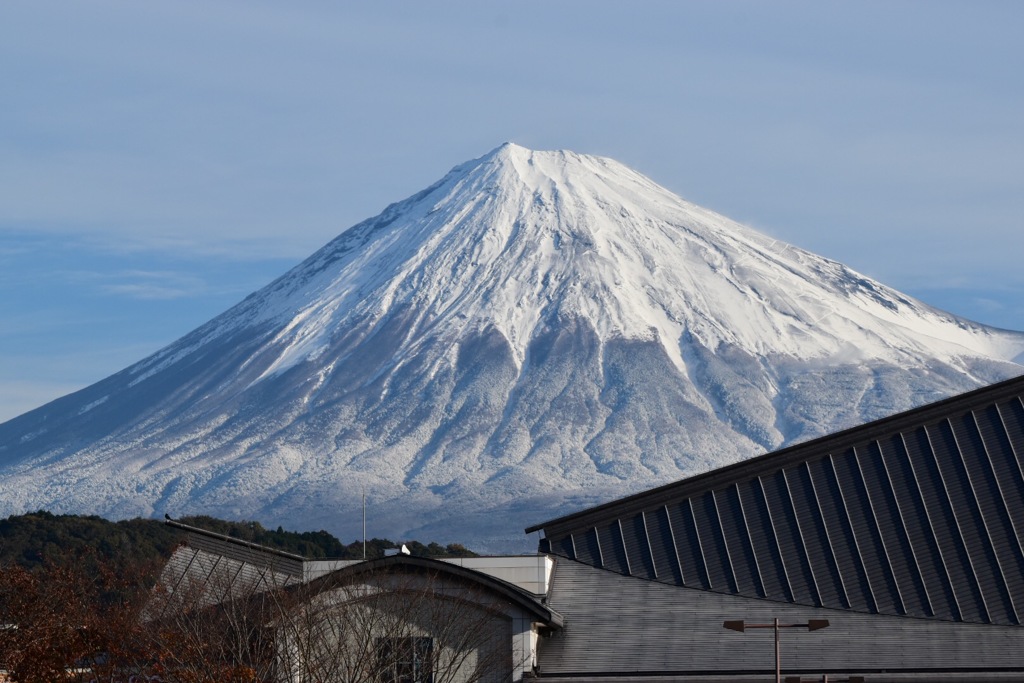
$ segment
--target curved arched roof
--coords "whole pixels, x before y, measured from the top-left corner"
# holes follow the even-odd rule
[[[548,626],[558,628],[562,627],[562,615],[548,607],[540,600],[516,586],[486,574],[461,566],[434,559],[400,554],[392,556],[356,563],[336,570],[312,581],[305,586],[315,591],[323,590],[326,584],[348,581],[366,575],[404,571],[414,573],[433,573],[484,590],[517,606]]]

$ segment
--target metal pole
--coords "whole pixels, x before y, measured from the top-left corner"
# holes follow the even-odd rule
[[[779,626],[779,620],[776,616],[773,621],[775,640],[775,679],[776,683],[781,683],[780,649]]]
[[[363,560],[366,561],[366,509],[365,488],[362,491],[362,518],[363,552]]]
[[[811,619],[806,623],[792,623],[780,624],[779,618],[775,617],[771,623],[748,623],[743,620],[727,620],[723,622],[723,627],[734,631],[743,632],[747,629],[773,628],[774,632],[775,644],[775,677],[776,683],[781,683],[780,642],[780,628],[807,628],[809,632],[829,627],[829,619]]]

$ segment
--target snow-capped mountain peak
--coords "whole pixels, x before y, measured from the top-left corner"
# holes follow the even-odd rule
[[[563,151],[541,153],[509,143],[455,168],[437,183],[345,232],[282,277],[169,347],[95,385],[0,426],[0,496],[9,511],[45,507],[120,515],[202,511],[342,531],[354,509],[352,492],[364,487],[381,505],[382,532],[408,536],[416,525],[436,523],[430,537],[468,540],[518,534],[519,522],[549,516],[595,496],[617,495],[793,441],[860,422],[1021,371],[1011,361],[1024,351],[1024,334],[988,328],[934,309],[830,260],[808,253],[696,206],[613,160]]]
[[[972,350],[1008,360],[1021,351],[1016,335],[1006,336],[928,308],[839,264],[770,238],[684,200],[613,160],[561,151],[535,152],[508,142],[477,160],[454,168],[441,182],[345,233],[293,273],[279,290],[251,302],[252,317],[285,324],[274,341],[287,343],[279,358],[264,374],[279,372],[320,353],[343,318],[357,314],[379,323],[397,305],[418,310],[407,344],[440,330],[452,336],[493,327],[506,338],[520,364],[537,329],[560,316],[585,320],[601,338],[657,339],[680,371],[686,368],[678,340],[689,336],[712,350],[724,342],[756,355],[782,354],[807,360],[845,354],[850,358],[901,361],[922,353],[941,353],[945,361]]]

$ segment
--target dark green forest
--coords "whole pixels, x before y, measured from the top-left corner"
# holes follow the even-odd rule
[[[183,540],[184,532],[159,520],[140,518],[114,522],[96,516],[56,515],[43,510],[0,520],[0,565],[14,564],[30,569],[49,564],[58,565],[70,562],[100,562],[114,569],[157,563],[162,564]],[[361,559],[364,545],[360,539],[347,544],[325,531],[294,532],[281,529],[271,530],[254,521],[227,521],[205,516],[192,516],[175,520],[185,524],[313,559]],[[413,555],[432,557],[467,557],[477,555],[460,544],[443,545],[433,542],[404,541]],[[375,538],[366,541],[366,558],[383,557],[385,550],[400,547],[401,542]]]

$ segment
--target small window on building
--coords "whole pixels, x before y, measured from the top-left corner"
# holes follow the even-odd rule
[[[404,637],[400,638],[378,638],[376,646],[381,683],[433,683],[433,639],[428,637]]]

